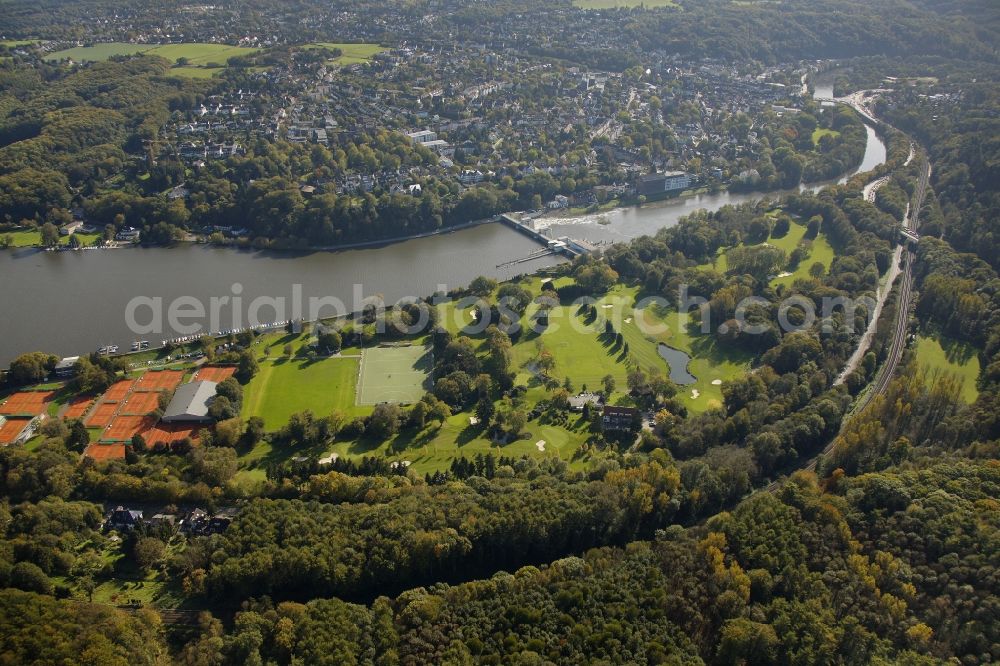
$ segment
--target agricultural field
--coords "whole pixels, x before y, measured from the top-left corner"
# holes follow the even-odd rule
[[[976,384],[980,371],[979,350],[971,345],[938,334],[924,333],[917,336],[915,348],[918,363],[929,371],[928,381],[933,380],[933,374],[939,372],[954,375],[962,384],[960,396],[967,403],[973,403],[979,394]]]

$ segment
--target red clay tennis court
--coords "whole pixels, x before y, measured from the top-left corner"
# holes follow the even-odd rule
[[[143,416],[118,416],[102,434],[101,441],[125,441],[129,440],[136,434],[141,434],[150,429],[155,423],[156,419],[151,417]]]
[[[37,415],[46,411],[47,405],[51,400],[55,392],[53,391],[26,391],[12,394],[0,407],[0,414],[17,415],[26,414]]]
[[[136,380],[128,379],[119,381],[112,385],[105,393],[102,399],[105,402],[120,402],[129,392]]]
[[[219,383],[233,376],[236,371],[236,367],[228,366],[213,366],[211,367],[203,367],[197,372],[194,378],[195,381],[209,381]]]
[[[121,443],[117,444],[93,444],[87,447],[84,455],[97,461],[111,460],[115,459],[124,460],[125,456],[125,444]]]
[[[143,434],[147,446],[151,447],[158,444],[168,445],[188,437],[196,441],[200,430],[199,426],[186,425],[180,424],[163,424],[161,423]]]
[[[164,370],[160,371],[149,371],[139,378],[135,391],[150,391],[173,390],[182,382],[184,375],[184,371],[174,370]]]
[[[98,405],[90,417],[84,424],[88,427],[105,427],[110,423],[118,408],[118,403],[112,402],[105,402]]]
[[[79,396],[74,398],[70,401],[66,410],[63,415],[63,419],[76,419],[83,418],[86,414],[94,401],[94,396]]]
[[[141,416],[149,414],[157,410],[159,406],[159,393],[153,392],[134,392],[128,397],[121,410],[120,413],[124,415],[136,415]]]
[[[12,443],[26,426],[30,423],[31,419],[8,418],[0,430],[0,444],[8,444]]]

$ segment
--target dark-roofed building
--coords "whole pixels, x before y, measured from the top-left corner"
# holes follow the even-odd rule
[[[603,409],[602,418],[604,430],[611,431],[625,431],[635,429],[640,422],[640,413],[638,409],[633,407],[618,406],[606,405]]]
[[[678,171],[669,171],[667,172],[647,175],[640,178],[637,184],[637,190],[638,194],[655,197],[655,196],[673,192],[678,192],[693,186],[693,179],[689,174]]]
[[[129,510],[122,506],[117,506],[110,514],[107,521],[107,525],[110,529],[114,529],[120,531],[130,531],[139,525],[143,519],[143,512],[138,510]]]
[[[216,394],[217,383],[208,381],[197,381],[182,385],[178,388],[166,409],[161,420],[165,423],[208,423],[212,421],[211,417],[208,415],[209,407]]]

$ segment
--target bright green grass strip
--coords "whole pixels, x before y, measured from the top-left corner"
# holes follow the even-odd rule
[[[974,402],[980,393],[975,385],[981,369],[978,356],[979,350],[973,346],[941,335],[922,335],[917,336],[916,355],[918,363],[929,370],[928,382],[932,381],[935,372],[943,372],[956,376],[962,384],[960,395],[963,400],[968,403]]]
[[[285,425],[293,414],[310,409],[317,417],[328,416],[335,410],[339,410],[351,416],[366,411],[355,406],[355,397],[358,369],[358,358],[332,358],[312,362],[282,358],[260,361],[260,370],[245,390],[242,414],[244,418],[257,415],[263,419],[268,430],[275,430]]]

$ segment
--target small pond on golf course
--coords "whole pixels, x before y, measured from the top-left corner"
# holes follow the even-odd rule
[[[670,368],[669,378],[678,385],[688,385],[696,382],[697,378],[690,374],[688,370],[688,365],[692,358],[684,352],[669,346],[663,343],[658,343],[658,353],[668,364]]]

